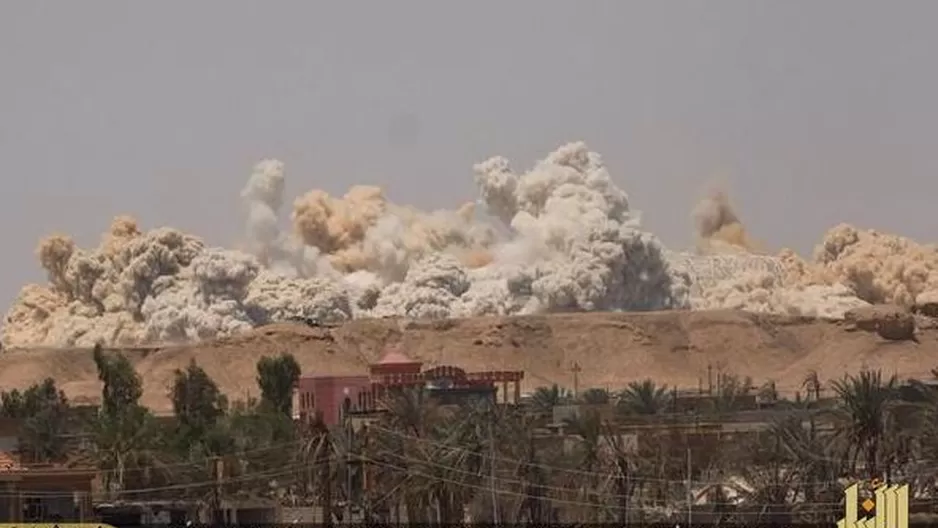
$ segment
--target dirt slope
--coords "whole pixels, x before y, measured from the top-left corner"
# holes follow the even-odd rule
[[[773,378],[782,392],[794,393],[808,372],[815,369],[824,381],[867,366],[905,377],[926,377],[938,363],[938,330],[921,330],[917,342],[888,342],[874,334],[854,330],[842,323],[724,311],[713,312],[605,313],[414,322],[398,320],[359,320],[335,328],[311,328],[301,325],[274,325],[257,329],[249,335],[184,346],[125,349],[145,382],[144,403],[158,412],[170,412],[168,390],[175,369],[182,368],[194,357],[233,399],[256,394],[255,363],[260,356],[288,351],[296,356],[306,374],[363,374],[368,361],[376,360],[387,345],[400,344],[404,352],[431,365],[454,364],[469,370],[525,369],[524,390],[552,383],[573,387],[572,364],[580,364],[580,387],[599,386],[617,390],[630,381],[648,377],[673,386],[695,388],[707,379],[707,366],[753,377],[757,384]],[[90,350],[63,349],[10,350],[0,354],[0,388],[23,388],[48,376],[54,377],[73,401],[96,402],[100,392]]]

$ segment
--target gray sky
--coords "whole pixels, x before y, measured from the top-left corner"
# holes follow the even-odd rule
[[[67,231],[83,244],[95,244],[115,214],[132,212],[145,227],[171,225],[203,235],[212,244],[230,244],[238,238],[242,224],[238,194],[255,160],[274,156],[286,162],[289,197],[316,186],[338,194],[355,182],[383,185],[393,200],[425,207],[449,207],[475,197],[471,165],[493,154],[506,155],[520,170],[565,141],[582,139],[599,152],[650,228],[672,247],[691,243],[689,211],[707,181],[723,175],[751,232],[774,250],[786,245],[806,253],[829,226],[844,221],[933,241],[938,218],[932,207],[938,195],[938,72],[933,55],[938,47],[938,2],[833,0],[581,1],[348,1],[52,2],[35,0],[0,3],[0,158],[4,172],[0,208],[5,244],[5,272],[0,278],[0,300],[9,303],[22,283],[44,278],[33,254],[38,237],[53,231]]]

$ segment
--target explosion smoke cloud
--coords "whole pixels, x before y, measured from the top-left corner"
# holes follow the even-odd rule
[[[726,191],[721,189],[714,189],[696,205],[692,214],[695,225],[698,243],[698,249],[703,252],[724,252],[731,251],[752,253],[757,249],[750,239],[746,229],[731,205]]]
[[[238,333],[258,325],[295,318],[336,321],[359,317],[393,316],[435,318],[600,310],[644,310],[726,308],[840,317],[847,309],[870,302],[914,302],[916,296],[938,294],[938,253],[904,239],[841,227],[828,234],[811,264],[786,251],[776,257],[754,254],[753,243],[724,193],[710,194],[693,212],[700,242],[697,254],[667,251],[655,236],[642,230],[625,192],[614,184],[600,157],[580,142],[561,146],[527,172],[515,173],[506,159],[497,156],[474,166],[475,176],[486,218],[480,219],[473,202],[456,209],[425,212],[388,201],[380,188],[355,185],[341,198],[314,189],[293,201],[290,232],[280,229],[286,168],[276,159],[257,163],[241,193],[246,209],[245,251],[207,247],[200,238],[165,227],[143,232],[131,217],[117,217],[97,248],[84,251],[65,235],[53,235],[41,241],[37,253],[49,283],[26,285],[9,311],[1,333],[4,346],[89,346],[99,342],[112,345],[203,339]]]

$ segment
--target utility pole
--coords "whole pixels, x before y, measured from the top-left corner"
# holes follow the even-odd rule
[[[574,362],[572,369],[573,376],[574,390],[574,395],[573,393],[574,398],[578,397],[578,388],[579,386],[578,375],[582,370],[578,362]]]
[[[215,523],[221,522],[225,523],[230,521],[229,520],[222,509],[222,483],[224,472],[224,459],[218,458],[214,461],[214,465],[216,480],[213,496],[213,503],[214,510],[212,513],[212,518]]]
[[[687,491],[688,492],[687,499],[687,524],[688,528],[692,527],[692,513],[693,501],[692,478],[691,449],[689,446],[687,449]]]
[[[351,426],[348,422],[348,418],[346,418],[346,485],[347,517],[349,523],[351,523],[353,511],[352,504],[352,455],[351,451],[352,445],[352,441]]]
[[[625,477],[626,479],[626,490],[627,496],[626,500],[625,525],[628,526],[630,525],[631,508],[631,497],[632,493],[631,482],[631,469],[629,465],[627,458],[625,463],[626,473]]]
[[[351,405],[349,394],[347,387],[344,391],[345,396],[343,401],[342,410],[342,420],[345,431],[345,486],[346,508],[346,516],[347,522],[352,523],[352,456],[351,452],[352,448],[352,428],[349,413]]]
[[[498,503],[497,499],[496,486],[495,457],[493,422],[495,418],[494,405],[491,409],[491,414],[489,418],[489,431],[490,453],[490,467],[491,465],[490,478],[491,496],[493,512],[493,524],[499,525]]]

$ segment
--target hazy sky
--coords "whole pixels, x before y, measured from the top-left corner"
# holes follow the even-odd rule
[[[723,175],[751,232],[774,250],[786,245],[806,253],[829,226],[844,221],[933,241],[938,223],[938,130],[937,1],[918,1],[597,1],[269,1],[51,2],[34,0],[0,3],[0,158],[4,172],[0,204],[5,256],[0,298],[7,305],[23,283],[44,278],[33,254],[40,235],[65,230],[83,244],[95,244],[115,214],[133,213],[145,227],[171,225],[201,234],[214,245],[236,242],[243,226],[238,194],[255,161],[274,156],[286,162],[289,197],[316,186],[338,194],[355,182],[383,185],[393,200],[425,207],[450,207],[475,197],[471,165],[494,154],[506,155],[521,170],[563,142],[583,139],[601,155],[650,228],[672,247],[691,243],[689,211],[707,181]]]

